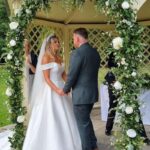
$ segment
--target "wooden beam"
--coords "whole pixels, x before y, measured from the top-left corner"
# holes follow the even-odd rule
[[[65,25],[69,24],[69,23],[72,19],[75,13],[78,8],[73,9],[72,11],[67,17],[64,22],[64,24],[67,24]]]
[[[134,0],[134,6],[133,4],[132,8],[138,11],[139,9],[140,11],[140,9],[147,0]]]

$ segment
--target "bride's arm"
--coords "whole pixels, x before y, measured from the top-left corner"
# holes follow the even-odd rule
[[[62,75],[63,80],[66,81],[67,81],[67,75],[65,71],[64,71]]]
[[[53,90],[57,93],[57,94],[62,95],[61,93],[61,89],[56,86],[50,79],[50,69],[46,70],[43,70],[44,78],[46,82],[52,89]],[[42,64],[46,64],[50,61],[49,60],[45,55],[42,60]]]

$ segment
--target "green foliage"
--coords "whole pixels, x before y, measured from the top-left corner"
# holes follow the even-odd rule
[[[1,65],[0,68],[0,127],[2,127],[10,124],[11,123],[10,119],[9,108],[8,99],[5,93],[6,89],[6,82],[8,77],[8,73],[6,69],[6,67]]]
[[[84,4],[85,0],[67,0],[63,1],[64,0],[60,1],[62,2],[62,5],[67,12],[68,12],[78,7],[80,8],[83,4]]]
[[[5,41],[6,35],[8,28],[8,24],[9,18],[8,20],[6,8],[4,2],[4,0],[0,0],[0,37],[1,35],[0,42],[0,61],[1,63],[1,59],[3,52],[4,54],[4,49],[2,48],[6,47],[6,45]]]
[[[118,33],[118,37],[122,39],[122,44],[118,40],[118,43],[122,45],[118,48],[116,48],[112,40],[112,46],[114,47],[109,48],[108,53],[114,53],[115,57],[115,60],[119,66],[113,70],[117,80],[121,83],[121,87],[119,90],[114,87],[114,91],[118,98],[117,100],[118,102],[117,110],[119,115],[118,116],[119,120],[117,124],[120,128],[120,132],[115,137],[115,141],[113,141],[113,145],[114,145],[116,150],[121,150],[119,149],[126,150],[133,149],[140,150],[143,143],[143,139],[140,135],[142,128],[139,123],[139,109],[140,105],[138,101],[138,96],[142,87],[150,85],[150,79],[148,74],[144,75],[141,75],[138,69],[142,61],[142,54],[144,49],[144,45],[141,41],[141,35],[143,28],[136,21],[136,11],[132,9],[132,0],[96,0],[95,4],[97,9],[97,10],[101,10],[110,17],[111,21],[115,22],[116,28],[116,32]],[[136,134],[135,137],[131,137],[127,133],[129,129],[133,129]],[[134,111],[129,113],[126,109],[130,107]],[[127,2],[123,8],[123,2]]]

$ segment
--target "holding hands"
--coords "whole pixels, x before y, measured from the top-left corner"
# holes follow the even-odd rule
[[[61,96],[63,96],[67,94],[65,93],[64,92],[62,89],[57,89],[56,92],[58,94]]]

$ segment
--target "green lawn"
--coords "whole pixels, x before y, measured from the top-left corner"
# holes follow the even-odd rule
[[[5,96],[6,84],[6,80],[8,76],[8,74],[4,66],[0,65],[0,127],[8,125],[11,123],[9,119],[10,117],[8,116],[10,116],[8,112],[8,107],[6,103],[8,102],[8,99],[6,95]]]
[[[99,85],[98,83],[99,86],[103,83],[104,79],[105,76],[109,69],[105,68],[100,68],[99,73],[99,79],[98,77]]]

